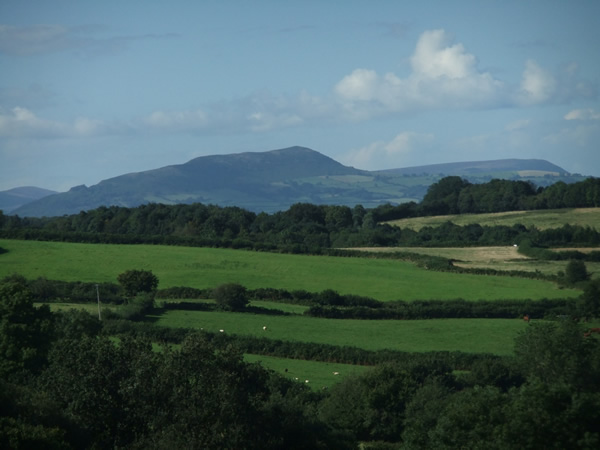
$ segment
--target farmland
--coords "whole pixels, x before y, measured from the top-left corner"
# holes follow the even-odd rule
[[[352,346],[373,351],[386,349],[409,352],[460,351],[470,353],[489,353],[501,355],[512,354],[514,337],[528,325],[519,319],[452,319],[400,321],[334,320],[296,316],[265,316],[242,313],[191,311],[169,311],[155,318],[157,325],[167,327],[201,329],[205,331],[217,333],[222,329],[226,333],[245,336],[266,337],[272,339],[344,346]],[[262,329],[266,324],[267,330]]]
[[[501,271],[512,271],[539,272],[546,275],[555,275],[560,271],[564,271],[568,261],[549,261],[530,258],[519,253],[517,247],[511,246],[502,247],[376,247],[356,249],[361,251],[390,253],[397,252],[407,252],[430,256],[437,256],[452,260],[455,266],[467,268],[491,269]],[[600,262],[587,262],[588,271],[591,275],[600,274]],[[597,249],[589,249],[573,248],[572,250],[583,252]]]
[[[319,448],[318,439],[330,439],[324,448],[356,448],[357,442],[410,442],[411,436],[424,436],[418,423],[422,411],[435,411],[432,424],[439,427],[456,412],[469,414],[469,426],[487,411],[500,419],[491,432],[502,433],[503,448],[515,448],[516,441],[502,430],[521,429],[523,418],[512,419],[525,407],[527,418],[547,414],[558,385],[564,406],[552,410],[557,423],[572,427],[597,417],[577,408],[579,397],[596,411],[598,337],[592,333],[600,324],[593,309],[597,306],[595,282],[567,282],[556,273],[567,270],[567,261],[545,261],[523,256],[513,245],[486,247],[369,247],[367,253],[332,250],[334,256],[177,245],[65,242],[1,239],[0,278],[19,273],[26,278],[8,277],[0,287],[3,297],[21,283],[50,304],[29,308],[39,337],[45,328],[53,347],[40,379],[52,388],[42,393],[58,416],[73,417],[82,431],[94,423],[111,423],[109,430],[92,430],[93,435],[130,442],[130,429],[151,437],[178,418],[182,430],[222,421],[222,437],[242,422],[255,437],[276,429],[281,443],[300,433],[306,438],[300,448]],[[120,274],[147,271],[159,280],[158,292],[124,291]],[[223,304],[214,288],[228,283],[238,284],[248,296],[248,306]],[[597,278],[598,266],[588,254],[587,271]],[[97,319],[96,286],[100,287],[102,322]],[[136,415],[119,416],[123,404]],[[49,424],[56,423],[53,413],[41,419]],[[21,397],[8,405],[18,409],[17,401],[29,402]],[[81,404],[83,413],[68,409]],[[226,411],[213,420],[215,410]],[[531,402],[532,395],[546,403]],[[165,418],[155,411],[169,411]],[[251,411],[247,417],[236,412]]]
[[[185,286],[200,288],[212,288],[220,284],[230,282],[240,283],[248,288],[281,288],[314,292],[331,289],[347,294],[366,296],[381,300],[453,299],[460,298],[473,301],[483,299],[532,299],[577,297],[581,292],[573,289],[559,289],[551,282],[510,277],[449,273],[424,270],[408,262],[389,259],[355,258],[280,254],[224,249],[142,245],[102,245],[10,240],[0,240],[0,246],[9,251],[0,256],[0,278],[17,272],[28,278],[43,277],[68,281],[115,282],[118,274],[132,268],[151,270],[160,280],[160,287]]]
[[[448,221],[461,225],[478,224],[482,226],[494,226],[498,225],[509,226],[520,224],[529,228],[534,227],[541,230],[560,227],[566,224],[597,228],[600,223],[600,208],[567,208],[556,210],[539,210],[515,211],[480,214],[463,214],[409,218],[387,222],[392,225],[417,231],[427,226],[436,227]]]

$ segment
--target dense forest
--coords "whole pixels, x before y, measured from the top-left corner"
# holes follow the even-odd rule
[[[312,292],[265,288],[248,290],[241,286],[216,286],[206,292],[184,286],[158,290],[158,280],[149,272],[133,270],[120,275],[114,283],[102,283],[103,302],[121,305],[116,312],[103,314],[102,321],[83,311],[52,312],[47,304],[56,301],[95,302],[92,284],[42,279],[28,280],[16,274],[0,280],[0,448],[29,449],[130,448],[134,449],[311,448],[431,449],[470,448],[600,448],[600,330],[578,320],[600,317],[600,280],[589,280],[584,261],[600,259],[600,252],[551,252],[546,246],[598,246],[600,235],[595,228],[568,225],[543,231],[522,226],[460,226],[450,223],[414,231],[383,224],[386,220],[423,215],[539,208],[599,206],[600,180],[592,179],[570,185],[562,183],[539,189],[525,182],[496,180],[475,186],[457,177],[447,177],[432,186],[422,203],[364,209],[301,203],[275,214],[255,214],[239,208],[197,204],[169,206],[154,203],[134,208],[104,207],[70,216],[35,219],[0,214],[0,237],[7,238],[129,244],[144,243],[224,247],[269,251],[324,254],[355,258],[357,253],[340,248],[358,246],[453,246],[518,244],[521,251],[542,258],[569,258],[566,273],[552,281],[582,288],[581,298],[574,300],[422,301],[385,301],[329,291]],[[407,353],[389,350],[373,351],[328,345],[160,327],[144,319],[147,312],[171,309],[230,309],[249,314],[286,314],[249,305],[250,298],[306,305],[306,316],[337,319],[515,318],[524,314],[533,319],[515,341],[513,357],[455,352]],[[373,366],[363,374],[349,377],[327,390],[316,391],[243,359],[244,353]],[[403,258],[433,270],[463,271],[446,259],[400,253],[365,256]],[[214,297],[215,303],[192,303],[185,299]],[[541,274],[513,273],[517,276],[537,276]],[[155,299],[179,299],[162,303]]]

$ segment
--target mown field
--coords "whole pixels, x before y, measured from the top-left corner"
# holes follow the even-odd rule
[[[528,227],[535,227],[541,230],[561,227],[567,224],[573,225],[588,226],[598,229],[600,222],[600,208],[574,208],[572,209],[517,211],[483,214],[467,214],[409,218],[387,222],[389,224],[418,231],[425,226],[438,226],[443,223],[449,221],[461,226],[475,223],[485,226],[494,226],[498,225],[511,226],[518,223]]]
[[[519,253],[517,248],[510,246],[500,247],[391,247],[363,248],[359,250],[374,252],[408,252],[431,256],[438,256],[453,260],[454,265],[466,268],[477,268],[492,269],[502,271],[513,271],[540,272],[546,275],[555,275],[560,271],[564,271],[569,261],[547,261],[530,258]],[[588,272],[592,277],[600,273],[600,262],[586,262]],[[592,249],[572,249],[584,252]]]
[[[492,299],[532,299],[578,297],[581,291],[570,289],[559,289],[551,282],[502,276],[489,276],[427,271],[407,262],[387,259],[355,258],[280,254],[224,249],[179,247],[168,246],[85,244],[11,240],[0,240],[0,246],[8,251],[0,256],[0,278],[17,272],[27,278],[45,277],[49,279],[91,282],[116,282],[118,274],[130,269],[151,270],[160,280],[159,288],[186,286],[197,288],[212,288],[226,282],[239,283],[251,289],[265,287],[318,292],[331,288],[342,294],[352,294],[371,297],[380,300],[452,299],[461,298],[467,300]]]

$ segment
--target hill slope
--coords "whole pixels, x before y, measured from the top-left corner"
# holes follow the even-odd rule
[[[562,179],[566,181],[579,181],[584,178],[568,180],[569,175],[562,169],[546,161],[534,160],[504,160],[491,162],[447,164],[415,168],[370,172],[345,166],[318,152],[304,147],[291,147],[279,150],[198,157],[184,164],[168,166],[153,170],[127,174],[105,180],[91,187],[77,186],[67,192],[48,196],[25,205],[11,212],[23,216],[53,216],[78,213],[83,210],[112,205],[132,207],[151,202],[169,204],[196,202],[224,206],[237,206],[256,212],[273,212],[286,209],[294,203],[305,202],[316,204],[362,205],[366,207],[374,207],[383,203],[396,204],[409,201],[421,201],[430,185],[448,174],[468,175],[469,181],[481,182],[492,177],[530,179],[539,184],[549,184]],[[536,172],[525,175],[519,171]],[[481,172],[474,173],[476,165]]]
[[[0,209],[7,214],[23,205],[42,198],[57,193],[53,191],[36,187],[27,186],[25,187],[20,187],[0,192]]]
[[[442,173],[446,175],[456,175],[465,176],[471,174],[482,174],[498,172],[516,172],[533,171],[557,176],[560,175],[568,175],[568,173],[562,168],[544,160],[534,159],[504,159],[502,160],[478,161],[449,163],[384,170],[381,173],[408,174],[419,174],[424,173],[431,174]]]

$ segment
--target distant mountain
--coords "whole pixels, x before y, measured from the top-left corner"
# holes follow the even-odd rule
[[[479,174],[505,172],[526,172],[530,171],[557,176],[562,175],[568,175],[567,171],[545,160],[533,159],[503,159],[501,160],[467,162],[459,162],[439,164],[384,170],[379,172],[387,173],[402,174],[433,174],[456,175],[463,176],[471,174]]]
[[[35,217],[64,215],[111,205],[133,207],[150,202],[169,204],[196,202],[224,206],[236,206],[256,212],[273,212],[287,209],[290,205],[300,202],[372,207],[385,203],[396,204],[409,201],[420,201],[431,184],[448,175],[461,175],[473,182],[484,182],[493,177],[531,180],[540,185],[547,185],[559,180],[580,181],[586,177],[574,177],[559,167],[542,160],[506,160],[466,163],[441,164],[414,168],[379,171],[365,171],[346,166],[316,151],[302,147],[291,147],[279,150],[198,157],[184,164],[168,166],[153,170],[127,174],[105,180],[91,187],[77,186],[67,192],[54,194],[31,202],[13,210],[12,214]]]
[[[20,187],[0,192],[0,210],[7,214],[23,205],[55,193],[57,192],[55,191],[30,186],[25,187]]]

